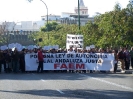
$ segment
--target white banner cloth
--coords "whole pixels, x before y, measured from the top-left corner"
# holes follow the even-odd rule
[[[44,62],[43,67],[44,65],[44,70],[100,70],[113,71],[114,69],[114,54],[104,53],[93,53],[95,54],[89,53],[73,53],[75,54],[67,53],[58,53],[54,54],[50,53],[45,53],[44,56]],[[31,54],[26,54],[25,57],[25,61],[26,71],[33,71],[37,70],[38,64],[37,62],[38,58],[37,53],[29,53]]]

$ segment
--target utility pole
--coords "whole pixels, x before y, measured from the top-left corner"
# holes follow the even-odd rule
[[[80,31],[80,0],[78,0],[78,25]]]

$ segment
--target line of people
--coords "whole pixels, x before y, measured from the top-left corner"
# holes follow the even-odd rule
[[[42,60],[43,61],[42,57],[43,58],[40,53],[114,53],[115,58],[114,61],[115,65],[114,66],[114,72],[116,72],[117,71],[118,61],[121,63],[121,68],[123,73],[125,69],[126,70],[129,70],[130,64],[130,62],[133,69],[133,46],[130,51],[126,48],[120,48],[120,50],[114,50],[110,48],[103,49],[99,48],[101,49],[94,48],[89,50],[75,49],[77,48],[73,49],[72,46],[69,50],[63,49],[55,50],[57,49],[52,49],[48,51],[41,48],[38,49],[36,48],[32,50],[24,49],[22,51],[18,51],[16,47],[14,51],[10,50],[12,49],[4,50],[5,51],[0,50],[0,73],[1,71],[2,65],[4,68],[4,70],[6,73],[11,72],[17,73],[20,72],[25,72],[25,54],[28,53],[38,53],[39,55],[38,59],[42,61],[38,65],[37,72],[43,72],[43,67]],[[90,73],[96,72],[91,70]],[[75,72],[72,70],[68,71],[71,72]],[[100,71],[103,72],[107,72],[105,71]],[[55,71],[58,72],[60,71]],[[85,72],[84,70],[83,72]],[[40,57],[42,58],[39,58]]]
[[[24,49],[21,51],[19,52],[15,47],[15,49],[13,52],[11,49],[2,51],[1,49],[0,54],[0,72],[1,74],[2,64],[4,68],[4,70],[6,73],[10,72],[8,73],[12,72],[17,73],[21,70],[21,72],[25,72],[25,50]]]

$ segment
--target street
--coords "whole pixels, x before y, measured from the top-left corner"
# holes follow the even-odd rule
[[[92,74],[86,73],[88,74],[76,73],[45,73],[41,74],[33,73],[26,73],[22,74],[22,73],[17,74],[11,73],[7,74],[5,73],[1,73],[0,76],[0,99],[133,99],[133,74],[123,74],[119,73],[115,74],[107,73],[96,73]]]

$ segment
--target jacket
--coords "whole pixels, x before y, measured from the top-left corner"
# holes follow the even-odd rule
[[[38,59],[39,61],[43,61],[43,55],[41,51],[38,51]]]

